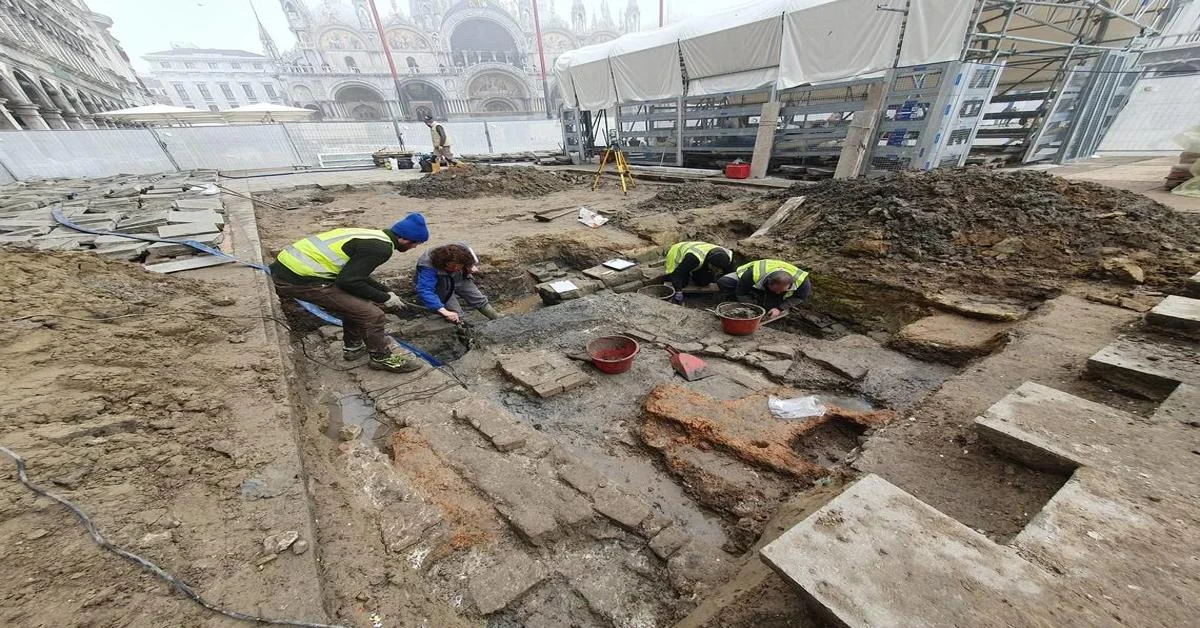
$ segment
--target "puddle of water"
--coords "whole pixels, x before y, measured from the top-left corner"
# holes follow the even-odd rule
[[[361,395],[352,394],[339,396],[325,403],[329,414],[328,428],[325,435],[338,441],[341,429],[346,425],[356,425],[362,428],[360,439],[366,441],[370,441],[386,436],[387,431],[384,425],[375,419],[375,410],[373,402]]]

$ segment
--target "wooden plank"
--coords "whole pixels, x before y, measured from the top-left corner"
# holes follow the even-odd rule
[[[146,270],[164,274],[197,269],[211,267],[230,263],[234,262],[234,259],[209,255],[155,264],[143,265]]]
[[[766,235],[772,229],[777,226],[789,216],[794,209],[804,202],[806,196],[800,196],[787,199],[758,230],[756,230],[749,238],[754,238]]]

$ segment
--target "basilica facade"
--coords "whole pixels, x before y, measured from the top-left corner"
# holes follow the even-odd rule
[[[606,0],[589,16],[581,0],[574,0],[567,18],[560,16],[552,0],[539,3],[550,102],[546,103],[541,76],[531,0],[411,0],[405,3],[376,0],[386,40],[399,76],[399,90],[392,79],[369,4],[366,0],[280,0],[297,46],[281,54],[264,34],[264,54],[274,56],[278,79],[289,103],[319,111],[325,120],[383,120],[395,116],[414,121],[428,114],[440,119],[499,117],[544,118],[548,112],[556,116],[561,103],[551,70],[558,55],[570,49],[614,39],[620,34],[641,29],[636,1],[630,0],[615,20]]]

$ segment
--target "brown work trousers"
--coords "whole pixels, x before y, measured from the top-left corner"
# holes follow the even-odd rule
[[[365,342],[369,352],[375,356],[386,356],[392,354],[392,345],[385,333],[386,315],[377,303],[352,295],[330,283],[296,284],[288,283],[273,277],[275,290],[281,299],[298,299],[310,302],[318,306],[341,319],[343,323],[343,342],[346,347],[353,347]]]

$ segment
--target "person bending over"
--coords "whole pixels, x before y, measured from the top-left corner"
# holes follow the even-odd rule
[[[462,302],[468,307],[477,310],[489,319],[494,319],[500,316],[471,277],[478,272],[478,257],[466,243],[454,243],[436,247],[425,252],[417,261],[415,282],[417,294],[426,308],[439,314],[452,323],[459,323],[463,315]]]
[[[683,289],[689,285],[704,287],[714,282],[717,277],[734,271],[730,251],[717,245],[699,241],[689,241],[675,244],[667,251],[665,271],[675,292],[674,301],[681,304],[684,300]]]
[[[718,279],[718,286],[727,299],[756,304],[767,310],[766,319],[774,318],[784,313],[793,306],[811,297],[811,283],[808,273],[787,262],[773,259],[763,259],[744,264],[731,273],[725,275]]]

